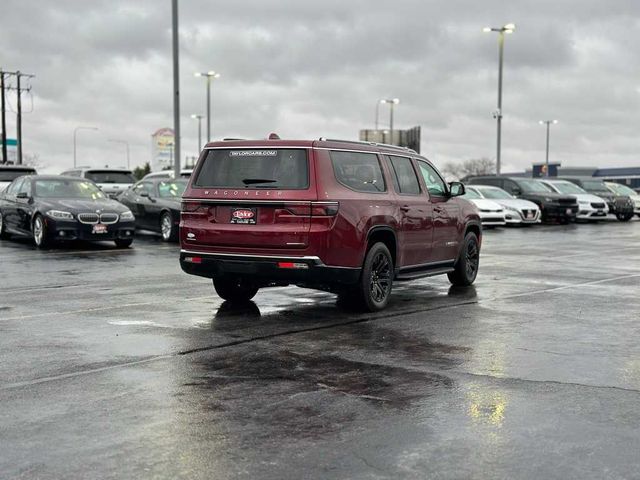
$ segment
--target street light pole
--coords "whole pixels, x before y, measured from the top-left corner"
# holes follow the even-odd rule
[[[197,77],[206,77],[206,86],[207,120],[207,142],[211,142],[211,88],[212,80],[220,77],[220,74],[213,71],[206,72],[196,72],[194,75]]]
[[[73,165],[75,169],[77,165],[77,132],[80,130],[98,130],[98,128],[97,127],[87,126],[79,126],[74,129],[73,136]]]
[[[549,150],[550,128],[550,124],[556,124],[559,122],[556,120],[541,120],[538,124],[546,124],[546,148],[545,167],[546,169],[545,176],[549,178]]]
[[[116,139],[108,139],[109,142],[125,144],[126,148],[127,168],[128,170],[130,167],[130,154],[129,145],[128,141],[124,140]]]
[[[192,113],[191,118],[199,120],[198,121],[198,143],[197,152],[199,153],[202,148],[202,132],[201,123],[203,116],[199,114],[193,114]]]
[[[502,95],[503,73],[504,41],[505,32],[509,34],[515,32],[515,25],[511,23],[499,28],[486,27],[482,30],[485,32],[497,32],[499,36],[498,40],[499,52],[499,63],[498,86],[498,103],[495,115],[497,122],[497,134],[496,157],[496,174],[500,176],[501,168],[501,135],[502,111]]]
[[[174,125],[174,172],[175,178],[179,178],[181,166],[181,146],[180,111],[179,76],[179,57],[178,8],[178,0],[172,0],[172,46],[173,68],[173,103]]]

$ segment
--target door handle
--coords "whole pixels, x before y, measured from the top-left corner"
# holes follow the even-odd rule
[[[405,206],[401,206],[400,209],[400,210],[404,212],[408,212],[410,209],[410,207],[406,205]]]

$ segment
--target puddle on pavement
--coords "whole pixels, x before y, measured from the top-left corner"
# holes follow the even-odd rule
[[[204,400],[206,408],[237,422],[258,424],[264,434],[278,434],[308,436],[331,433],[341,430],[356,419],[383,410],[408,408],[416,401],[432,395],[441,389],[453,387],[453,381],[445,376],[392,366],[354,361],[337,356],[321,355],[307,355],[288,350],[271,352],[245,352],[233,352],[206,361],[194,362],[194,380],[183,384],[183,388],[195,388],[205,391]]]

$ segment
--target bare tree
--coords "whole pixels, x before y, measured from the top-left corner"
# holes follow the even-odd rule
[[[24,153],[23,156],[23,164],[30,167],[39,168],[45,166],[45,163],[41,162],[40,157],[39,159],[39,154],[35,153]]]
[[[453,162],[448,162],[442,169],[442,173],[449,179],[453,179],[458,180],[470,176],[484,175],[491,174],[495,174],[496,170],[496,164],[495,160],[484,157],[483,158],[473,159],[469,159],[459,163]]]

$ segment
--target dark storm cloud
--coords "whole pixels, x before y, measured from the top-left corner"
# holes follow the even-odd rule
[[[333,137],[356,138],[359,128],[373,128],[375,105],[380,98],[399,97],[395,123],[399,128],[422,125],[424,152],[439,162],[495,154],[495,125],[490,112],[495,109],[497,90],[497,35],[481,33],[481,27],[516,22],[517,31],[505,39],[504,160],[507,167],[521,169],[542,158],[545,136],[537,121],[543,118],[560,118],[552,134],[553,155],[566,164],[637,164],[640,85],[640,2],[583,0],[549,1],[359,1],[243,0],[229,1],[181,0],[180,8],[183,151],[192,156],[196,149],[196,125],[188,115],[205,112],[203,80],[192,76],[194,71],[214,69],[223,74],[214,84],[214,137],[229,136],[262,137],[274,129],[286,137]],[[122,163],[122,146],[106,142],[110,138],[127,139],[132,145],[132,160],[139,164],[150,159],[150,134],[159,127],[172,125],[171,84],[170,1],[159,1],[63,1],[5,0],[0,21],[0,66],[34,72],[35,110],[25,117],[25,151],[36,152],[55,171],[70,163],[73,129],[79,125],[98,125],[99,132],[81,132],[78,148],[85,164]],[[380,124],[387,123],[388,109],[380,107]]]

